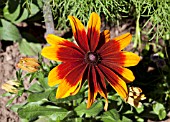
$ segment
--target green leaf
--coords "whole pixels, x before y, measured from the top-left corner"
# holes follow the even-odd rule
[[[20,103],[21,104],[16,104],[11,106],[10,109],[15,112],[17,112],[19,108],[20,108],[24,105]]]
[[[26,119],[30,120],[37,119],[39,115],[40,116],[45,116],[50,115],[57,114],[57,116],[61,116],[62,119],[64,114],[65,115],[66,115],[68,111],[67,110],[63,108],[55,107],[51,106],[53,107],[47,106],[41,106],[38,104],[27,104],[26,106],[18,110],[18,113],[20,117]]]
[[[132,120],[124,116],[122,118],[122,122],[132,122]]]
[[[29,91],[34,92],[42,92],[44,90],[40,84],[36,82],[35,84],[34,82],[34,84],[30,86]]]
[[[39,93],[32,93],[28,96],[27,101],[30,102],[35,102],[39,101],[43,99],[47,99],[49,95],[52,91],[54,89],[50,89],[43,92]]]
[[[11,93],[7,92],[6,93],[0,94],[0,98],[3,97],[7,97],[13,95]]]
[[[156,102],[153,106],[153,111],[158,115],[160,110],[162,109],[166,109],[165,108],[163,105],[163,104],[157,102],[157,104]]]
[[[6,40],[13,41],[17,41],[21,40],[21,36],[19,31],[16,26],[9,22],[3,19],[0,19],[0,40]]]
[[[107,122],[111,122],[109,121],[116,122],[120,120],[120,119],[118,111],[116,109],[112,109],[103,113],[105,114],[103,115],[101,120]]]
[[[142,113],[144,110],[144,106],[142,106],[138,108],[136,106],[135,108],[138,114]]]
[[[165,109],[160,109],[158,116],[160,120],[164,119],[165,118],[167,113],[166,113]]]
[[[56,104],[59,103],[68,102],[69,101],[76,100],[77,101],[79,99],[83,98],[83,93],[80,92],[73,96],[65,97],[67,98],[56,99],[56,89],[54,89],[49,96],[49,100]]]
[[[38,13],[39,11],[38,5],[37,7],[35,4],[31,3],[30,6],[30,13],[31,13],[29,17],[31,17]]]
[[[15,21],[18,17],[20,13],[20,4],[18,4],[18,5],[13,12],[14,13],[9,12],[9,8],[8,4],[4,7],[3,12],[4,18],[11,21],[11,22],[15,22]],[[14,1],[13,0],[13,2],[14,2]]]
[[[103,105],[101,101],[98,101],[94,103],[93,104],[88,110],[87,108],[87,104],[84,102],[79,105],[79,106],[74,109],[76,111],[77,115],[79,115],[81,117],[85,114],[86,117],[94,117],[99,114],[99,111],[100,113],[103,109]]]
[[[12,103],[15,99],[17,96],[16,96],[12,98],[7,102],[6,107],[7,107],[12,104]]]
[[[27,40],[23,38],[19,43],[19,46],[20,52],[30,56],[37,55],[39,52],[40,54],[41,49],[41,45],[37,43],[34,43],[26,41]]]
[[[158,116],[160,120],[164,119],[166,117],[166,113],[165,108],[163,105],[164,104],[159,103],[155,103],[153,106],[153,110]]]
[[[38,120],[34,121],[37,122],[55,122],[57,121],[52,121],[49,117],[45,116],[39,116]]]

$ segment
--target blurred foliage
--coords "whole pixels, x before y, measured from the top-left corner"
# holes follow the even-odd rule
[[[37,53],[41,51],[41,45],[37,42],[40,42],[34,37],[32,35],[32,38],[19,29],[20,25],[22,28],[22,23],[20,22],[27,22],[28,20],[31,21],[31,19],[37,15],[41,10],[40,8],[42,7],[42,2],[38,1],[39,0],[32,2],[24,1],[16,0],[12,0],[6,1],[4,0],[1,4],[0,6],[2,6],[0,9],[0,40],[11,41],[18,42],[19,44],[19,48],[21,52],[27,55],[34,55],[39,54]],[[34,40],[32,39],[34,38]]]

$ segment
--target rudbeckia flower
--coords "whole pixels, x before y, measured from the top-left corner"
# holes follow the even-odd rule
[[[124,100],[128,97],[128,91],[126,83],[128,82],[132,82],[135,78],[131,70],[123,67],[133,66],[139,63],[140,57],[133,53],[124,51],[120,51],[124,48],[130,43],[132,37],[130,33],[127,33],[112,39],[110,39],[110,32],[107,30],[100,32],[100,28],[101,24],[100,18],[97,14],[93,12],[90,16],[87,28],[87,33],[84,27],[80,20],[73,16],[68,17],[70,21],[74,37],[77,44],[76,44],[65,39],[51,34],[47,35],[46,39],[50,46],[43,48],[41,54],[45,57],[49,59],[62,62],[62,63],[51,70],[48,76],[48,82],[49,86],[53,86],[58,85],[56,94],[56,98],[64,98],[69,96],[74,95],[79,91],[86,79],[88,80],[88,96],[87,109],[91,106],[95,100],[97,93],[99,93],[106,100],[104,109],[107,110],[108,104],[106,83],[107,81]]]

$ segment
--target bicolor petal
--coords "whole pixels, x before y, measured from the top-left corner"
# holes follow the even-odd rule
[[[69,96],[72,95],[73,91],[74,93],[75,91],[82,80],[83,75],[85,70],[87,66],[85,63],[81,63],[75,67],[67,74],[65,76],[63,79],[63,80],[58,87],[56,95],[56,98],[64,98]]]
[[[118,41],[119,45],[119,50],[121,50],[125,48],[127,46],[128,46],[132,38],[132,35],[130,33],[127,33],[123,34],[119,36],[112,39],[110,40],[113,40]]]
[[[68,61],[78,61],[82,59],[84,57],[82,52],[81,51],[78,46],[77,47],[74,43],[64,40],[66,41],[60,42],[60,44],[56,45],[48,46],[43,48],[41,52],[41,55],[47,58],[52,60],[65,62]]]
[[[87,35],[89,43],[90,51],[94,52],[96,49],[96,48],[98,45],[99,40],[100,36],[100,29],[101,23],[99,15],[93,12],[90,16],[89,23],[88,21],[88,25],[87,28],[88,26]]]
[[[64,81],[64,77],[71,72],[71,70],[75,68],[77,65],[81,64],[81,61],[77,61],[73,62],[70,63],[70,62],[63,63],[57,66],[51,70],[48,76],[48,85],[52,87],[53,86],[57,85]]]
[[[103,61],[102,59],[101,64],[113,70],[114,71],[116,71],[114,72],[120,76],[121,78],[122,76],[125,81],[126,82],[128,83],[134,81],[135,78],[132,71],[128,69],[113,63],[107,62],[104,60]]]
[[[97,95],[98,90],[97,85],[97,81],[95,80],[97,80],[96,76],[96,72],[94,68],[94,66],[89,66],[88,77],[88,84],[89,88],[88,89],[88,97],[87,108],[90,108],[91,106],[94,102]]]
[[[133,66],[137,65],[139,63],[140,59],[141,58],[137,55],[131,52],[127,52],[123,51],[121,52],[117,52],[113,53],[103,54],[102,55],[103,62],[107,62],[112,63],[115,65],[118,65],[126,67]]]
[[[101,71],[102,71],[106,78],[108,82],[116,91],[123,99],[126,99],[128,95],[128,92],[126,84],[123,80],[110,69],[100,64],[98,65]]]
[[[108,30],[104,30],[104,31],[100,33],[100,36],[97,48],[96,49],[96,50],[100,49],[103,45],[109,41],[110,41],[110,31]]]
[[[124,48],[130,43],[132,36],[130,33],[125,33],[127,34],[124,34],[116,38],[114,38],[109,41],[102,46],[97,52],[100,54],[105,54],[112,53],[120,51]]]
[[[70,21],[70,22],[72,29],[73,34],[76,41],[80,48],[84,50],[85,52],[88,51],[89,51],[88,39],[87,38],[86,32],[84,26],[81,22],[80,20],[73,16],[68,16],[68,18]]]

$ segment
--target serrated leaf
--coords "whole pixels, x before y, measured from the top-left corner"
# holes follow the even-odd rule
[[[87,104],[84,102],[79,105],[79,106],[74,109],[78,116],[79,115],[81,117],[85,114],[86,117],[96,117],[94,116],[99,115],[97,114],[103,110],[103,105],[101,101],[98,101],[94,103],[93,104],[88,110],[87,108]]]
[[[41,45],[37,43],[28,42],[27,40],[23,38],[19,43],[19,46],[20,52],[26,55],[33,56],[34,55],[38,55],[36,54],[40,53],[41,49]]]
[[[110,122],[108,121],[116,122],[120,120],[120,117],[118,111],[116,109],[112,109],[103,113],[105,114],[103,115],[101,120],[103,121]]]
[[[56,114],[59,116],[61,115],[62,116],[67,114],[67,110],[63,108],[53,107],[41,106],[37,104],[30,104],[18,110],[18,113],[21,118],[26,118],[24,119],[32,120],[38,118],[38,116],[45,116],[49,115]]]
[[[0,19],[0,40],[6,40],[13,41],[17,41],[21,40],[21,36],[19,31],[16,26],[9,22],[3,19]]]

